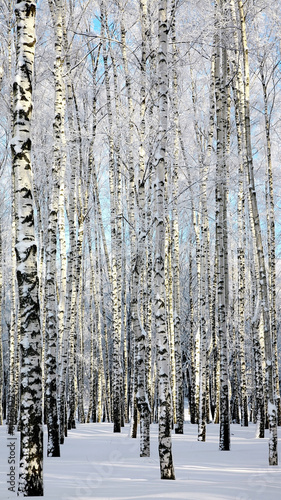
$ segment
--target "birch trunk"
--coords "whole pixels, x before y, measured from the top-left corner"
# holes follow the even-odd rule
[[[9,340],[9,379],[8,402],[8,415],[7,419],[8,427],[8,433],[13,434],[17,422],[18,416],[16,409],[18,406],[16,403],[16,380],[15,382],[16,374],[16,357],[19,346],[17,346],[18,332],[17,326],[18,324],[17,320],[18,314],[18,305],[16,293],[16,254],[15,250],[16,236],[16,209],[15,205],[16,201],[14,196],[13,198],[12,203],[12,212],[11,216],[12,218],[12,240],[11,259],[12,263],[11,268],[11,280],[10,284],[11,296],[11,308]],[[13,190],[15,190],[15,182],[14,171],[12,171]]]
[[[17,215],[16,241],[17,277],[21,323],[21,337],[20,341],[21,361],[20,381],[21,389],[21,401],[20,405],[21,419],[20,454],[18,493],[24,496],[43,496],[43,436],[42,413],[42,398],[41,341],[39,295],[37,264],[37,247],[35,239],[34,220],[34,207],[31,162],[31,127],[32,105],[32,85],[35,43],[35,28],[36,2],[26,0],[26,2],[16,1],[15,6],[17,41],[16,73],[13,86],[14,98],[13,110],[14,114],[14,124],[13,137],[11,142],[12,152],[12,167],[14,172],[15,184],[14,195],[16,199]]]
[[[192,67],[190,70],[191,78],[192,99],[194,114],[194,125],[198,155],[198,161],[200,169],[200,201],[199,212],[201,216],[197,224],[194,221],[194,227],[196,235],[196,253],[198,280],[198,325],[199,329],[196,343],[197,363],[197,377],[199,381],[197,385],[198,397],[198,440],[205,440],[206,427],[209,411],[209,398],[207,388],[207,382],[209,378],[208,360],[209,354],[207,347],[207,331],[209,323],[211,331],[213,326],[213,310],[211,286],[210,242],[208,217],[207,198],[207,181],[214,131],[215,109],[214,93],[215,83],[214,67],[215,61],[214,52],[211,59],[209,121],[208,126],[207,141],[205,141],[205,137],[199,126],[198,119],[198,107],[196,85],[193,75]],[[213,343],[213,353],[215,353],[216,345],[216,333],[215,329],[212,337]],[[213,396],[212,400],[213,408],[217,404]],[[216,375],[216,363],[214,363],[215,377]]]
[[[171,250],[171,232],[169,216],[167,209],[166,222],[165,247],[165,284],[166,298],[167,320],[167,325],[170,353],[171,390],[172,400],[172,425],[176,424],[176,378],[175,355],[175,340],[174,333],[173,310],[173,278],[172,273]],[[168,185],[171,185],[170,175],[169,177],[167,171],[165,176],[167,180],[166,183],[167,186],[165,195],[164,206],[169,207],[169,202]]]
[[[196,300],[193,301],[193,310],[195,313],[195,302],[197,305],[197,314],[194,314],[193,318],[194,340],[194,379],[195,397],[194,401],[195,405],[194,412],[195,420],[198,424],[199,400],[199,377],[200,355],[199,349],[200,337],[200,326],[195,322],[199,317],[199,308],[200,298],[198,301],[201,276],[201,266],[200,243],[200,223],[195,209],[194,196],[189,166],[189,164],[185,150],[181,129],[179,127],[179,137],[184,163],[187,169],[187,177],[189,185],[189,190],[191,203],[192,221],[195,237],[196,269],[197,288],[196,288],[198,296]]]
[[[67,326],[69,333],[69,361],[68,366],[69,370],[68,374],[69,404],[68,429],[75,428],[75,415],[78,404],[78,417],[83,423],[85,420],[83,405],[83,391],[80,387],[80,382],[83,386],[83,366],[77,351],[78,346],[80,350],[79,354],[83,353],[83,334],[80,320],[82,309],[81,303],[82,295],[82,282],[83,266],[82,259],[83,253],[84,231],[85,218],[88,210],[89,190],[89,185],[91,178],[91,162],[89,165],[89,171],[85,186],[84,192],[82,194],[83,184],[82,138],[80,121],[77,103],[73,85],[69,79],[67,87],[68,91],[68,103],[69,123],[71,142],[72,163],[71,180],[71,187],[73,195],[69,202],[69,223],[70,245],[71,249],[69,257],[69,267],[71,270],[67,287],[70,287],[71,292],[66,294],[70,298],[68,307]],[[74,125],[74,111],[76,120],[76,129]],[[69,67],[69,60],[67,57],[68,65]]]
[[[249,86],[249,70],[248,51],[244,11],[242,1],[238,0],[238,6],[239,10],[243,53],[245,99],[244,103],[245,115],[245,120],[247,163],[247,178],[249,193],[250,208],[253,216],[255,240],[254,243],[257,251],[259,271],[259,282],[261,298],[261,306],[263,318],[263,331],[265,354],[265,362],[266,370],[265,375],[269,428],[269,465],[278,465],[277,436],[277,412],[274,391],[273,367],[274,359],[271,325],[269,304],[266,269],[260,222],[253,169],[253,162],[251,140],[250,105]]]
[[[242,64],[240,59],[240,51],[238,35],[236,30],[234,30],[234,49],[232,63],[234,76],[233,85],[233,89],[237,135],[238,152],[240,160],[239,171],[239,186],[237,210],[238,224],[238,239],[239,245],[237,249],[238,263],[238,326],[239,330],[238,345],[240,359],[241,381],[240,385],[241,401],[241,425],[247,425],[248,416],[247,401],[245,363],[245,285],[245,246],[246,242],[245,235],[245,204],[249,197],[245,188],[245,179],[247,170],[246,166],[247,162],[245,118],[245,101]],[[255,300],[258,303],[260,291],[258,286],[259,276],[257,257],[256,251],[252,251],[254,263],[251,267],[252,277],[252,291],[253,303],[251,312],[252,316],[251,333],[254,350],[255,382],[256,390],[256,403],[257,435],[264,438],[264,406],[263,383],[263,370],[261,362],[261,350],[259,328],[260,321],[255,312]],[[231,0],[231,18],[233,25],[237,24],[234,0]],[[250,224],[252,237],[254,238],[254,231],[251,210],[249,210],[250,216]]]
[[[239,183],[237,208],[238,228],[238,246],[237,250],[238,270],[238,335],[237,344],[239,352],[240,368],[240,382],[241,426],[248,426],[248,408],[246,384],[245,344],[245,199],[244,180],[245,176],[244,167],[245,152],[243,131],[244,111],[244,101],[242,89],[242,71],[240,59],[239,44],[237,30],[233,29],[234,48],[232,61],[234,77],[233,92],[234,96],[235,114],[239,161]],[[235,25],[237,21],[236,16],[234,0],[231,0],[230,5],[231,22]]]
[[[279,381],[278,366],[277,332],[276,295],[276,251],[275,208],[273,188],[273,175],[272,164],[271,141],[271,129],[268,99],[268,91],[264,73],[263,62],[261,62],[260,69],[261,81],[263,90],[264,106],[265,129],[266,141],[267,163],[266,195],[267,217],[268,251],[268,279],[269,293],[270,313],[272,337],[273,359],[273,368],[274,390],[276,398],[277,410],[277,425],[281,426],[281,407]]]
[[[69,237],[69,247],[67,263],[67,278],[65,283],[63,272],[61,282],[61,294],[59,307],[63,306],[64,294],[65,292],[65,316],[63,316],[61,308],[59,327],[60,331],[61,354],[59,401],[60,424],[61,442],[64,439],[63,434],[67,435],[67,429],[75,428],[75,415],[77,400],[77,362],[76,355],[77,339],[76,330],[77,306],[80,272],[80,255],[83,236],[83,219],[81,193],[79,198],[79,191],[77,178],[79,170],[81,171],[81,159],[79,143],[80,135],[79,126],[75,127],[75,99],[73,86],[70,76],[71,66],[71,62],[68,50],[68,43],[64,15],[62,16],[63,38],[63,42],[67,72],[66,87],[67,113],[68,121],[70,168],[70,179],[68,191],[68,204],[66,211],[68,215]],[[67,377],[68,381],[67,394],[66,393],[66,387]],[[62,326],[64,322],[64,332],[61,331]],[[69,410],[68,415],[66,410],[67,406]],[[61,240],[64,246],[64,239]],[[68,406],[66,400],[68,396]]]
[[[17,345],[17,340],[20,332],[17,331],[18,303],[16,295],[16,254],[15,250],[16,236],[16,203],[15,196],[13,196],[11,202],[11,227],[12,237],[11,260],[11,281],[10,285],[11,295],[11,310],[10,321],[9,344],[9,375],[8,386],[7,409],[7,415],[8,433],[13,434],[15,426],[17,422],[18,414],[18,404],[16,400],[16,392],[17,392],[15,384],[16,375],[15,368],[17,352],[19,348]],[[14,21],[13,14],[14,6],[12,2],[9,2],[8,9],[8,14],[9,18],[8,25],[8,72],[11,82],[12,80],[12,53],[13,25]],[[10,87],[10,126],[13,131],[14,124],[13,101],[14,101],[12,84]],[[12,168],[12,189],[15,193],[15,173]]]
[[[252,312],[252,337],[254,357],[255,386],[255,411],[254,418],[256,421],[257,426],[256,435],[259,438],[264,438],[265,434],[265,417],[264,384],[262,355],[260,341],[260,305],[259,301],[256,301],[256,293],[257,295],[256,287],[253,287],[252,292],[252,307],[255,308]],[[256,280],[256,274],[255,269],[251,269],[251,273],[253,284]]]
[[[144,265],[145,261],[145,242],[146,234],[145,221],[146,217],[145,210],[145,190],[146,182],[144,142],[145,136],[146,85],[146,69],[147,47],[146,33],[147,29],[147,4],[145,0],[140,3],[141,13],[142,37],[141,81],[140,96],[140,135],[139,158],[139,170],[137,179],[136,194],[136,205],[138,208],[138,224],[136,244],[134,251],[133,265],[132,294],[136,294],[134,308],[135,319],[134,322],[134,332],[137,356],[136,362],[137,376],[137,392],[136,397],[140,415],[140,457],[150,456],[150,415],[151,411],[147,389],[147,350],[148,336],[144,326],[144,320],[142,312],[142,295],[143,286],[142,279],[145,269]],[[147,314],[145,310],[144,314]]]
[[[165,194],[165,169],[167,141],[168,88],[168,77],[167,54],[168,48],[167,25],[167,0],[160,0],[159,5],[158,32],[158,63],[159,81],[158,88],[159,110],[159,143],[156,158],[155,180],[154,183],[156,206],[156,230],[154,276],[155,284],[155,309],[157,345],[158,379],[159,403],[159,439],[158,437],[161,479],[175,479],[172,454],[171,431],[171,397],[169,361],[170,357],[169,348],[166,316],[165,277],[165,208],[164,204]]]
[[[64,308],[58,311],[57,284],[57,268],[56,270],[58,229],[62,231],[60,235],[60,247],[62,260],[61,267],[62,271],[61,278],[62,286],[65,286],[66,277],[65,272],[65,248],[63,230],[64,232],[64,179],[65,165],[64,130],[65,108],[65,93],[62,75],[63,67],[62,53],[63,43],[63,25],[62,4],[61,0],[56,0],[55,4],[49,2],[55,38],[55,52],[56,56],[54,72],[55,80],[55,96],[54,111],[53,134],[54,138],[52,176],[52,192],[50,198],[50,202],[48,226],[47,265],[46,292],[46,406],[48,433],[48,441],[47,456],[60,456],[59,420],[57,403],[58,395],[57,385],[58,365],[58,349],[59,345],[58,328],[61,339],[63,338],[63,322]],[[61,298],[65,294],[61,288]],[[60,227],[57,226],[60,219]],[[59,209],[59,200],[61,205]]]
[[[124,64],[126,93],[128,109],[128,116],[129,126],[127,138],[128,176],[128,195],[127,199],[128,211],[130,250],[130,300],[128,329],[130,337],[130,371],[131,376],[129,404],[131,407],[131,413],[130,436],[136,439],[137,431],[137,400],[136,396],[137,388],[137,352],[136,331],[138,319],[137,307],[138,299],[138,281],[136,263],[137,242],[136,241],[136,218],[135,171],[133,148],[133,131],[134,127],[133,120],[133,104],[131,78],[129,71],[128,64],[126,37],[126,31],[122,18],[121,23],[121,43],[123,66]],[[143,31],[143,19],[141,16],[142,29]],[[142,2],[139,7],[143,8]],[[124,16],[124,12],[120,15]]]
[[[206,319],[207,314],[206,299],[207,295],[206,278],[206,256],[204,247],[202,242],[201,249],[201,267],[200,292],[199,294],[200,302],[200,374],[199,383],[200,387],[199,394],[199,403],[198,426],[198,441],[206,441],[206,431],[207,409],[207,395],[206,391],[207,387],[207,342]]]
[[[75,419],[75,415],[77,407],[78,397],[77,366],[77,341],[78,335],[77,308],[79,296],[79,287],[81,271],[81,265],[83,242],[83,237],[84,233],[83,228],[83,223],[80,219],[78,230],[77,241],[76,243],[74,234],[72,243],[74,252],[73,258],[74,260],[73,265],[72,286],[70,310],[69,325],[70,323],[69,342],[69,362],[68,366],[69,370],[69,406],[68,425],[68,429],[75,428],[76,426]],[[76,208],[77,210],[77,203]]]
[[[102,51],[105,71],[105,80],[106,96],[108,120],[109,130],[108,134],[109,138],[109,176],[111,223],[111,240],[112,262],[111,266],[112,272],[112,298],[113,320],[112,324],[113,332],[113,356],[112,360],[113,366],[113,386],[112,390],[113,406],[113,414],[114,432],[121,432],[121,372],[120,353],[121,331],[121,267],[122,257],[121,253],[122,243],[121,220],[119,212],[120,208],[120,198],[121,192],[120,185],[121,181],[120,172],[120,165],[118,161],[115,169],[115,150],[113,138],[113,125],[112,102],[110,88],[108,54],[106,43],[106,39],[107,17],[104,2],[100,1],[101,17],[101,32],[103,47]],[[117,89],[115,89],[115,95],[117,95]]]
[[[218,275],[217,291],[218,301],[218,329],[220,348],[220,435],[219,446],[220,450],[226,451],[230,449],[229,395],[228,386],[228,341],[227,332],[228,300],[227,296],[228,292],[228,271],[227,267],[228,250],[225,246],[226,220],[227,207],[226,184],[226,123],[227,117],[226,88],[227,58],[225,41],[225,7],[224,2],[217,1],[217,29],[219,30],[217,37],[215,70],[216,88],[217,130],[217,151],[216,196],[216,231],[217,241]],[[222,26],[218,19],[222,19]]]
[[[83,265],[81,265],[80,272],[79,287],[77,320],[78,336],[77,342],[78,344],[77,367],[77,380],[78,402],[78,419],[79,423],[85,423],[84,396],[84,302],[84,288]],[[80,252],[83,254],[83,247]]]
[[[196,404],[195,398],[196,394],[195,381],[195,354],[194,331],[194,311],[193,302],[192,279],[192,256],[190,250],[189,259],[189,278],[188,282],[189,308],[189,341],[188,345],[189,355],[189,398],[190,420],[190,424],[195,424],[197,419]]]
[[[179,157],[179,130],[178,77],[175,63],[172,74],[173,96],[172,100],[174,119],[174,160],[172,176],[172,210],[171,233],[172,246],[171,247],[171,257],[173,269],[173,313],[175,353],[175,386],[175,408],[176,412],[175,429],[175,434],[183,434],[184,412],[183,378],[182,371],[181,327],[180,308],[180,287],[179,264],[179,228],[178,205],[178,179]],[[171,28],[173,55],[174,63],[176,60],[177,53],[176,42],[176,27],[175,23],[176,15],[176,4],[174,0],[171,7],[172,11],[172,19]]]
[[[238,271],[238,340],[237,347],[239,352],[240,366],[240,381],[241,403],[241,426],[248,426],[248,409],[246,383],[245,345],[245,293],[246,289],[245,276],[245,202],[244,179],[244,158],[242,146],[242,141],[238,96],[235,88],[234,92],[236,104],[236,123],[237,133],[238,151],[240,159],[239,170],[239,187],[237,208],[238,228],[238,243],[239,245],[237,249]]]

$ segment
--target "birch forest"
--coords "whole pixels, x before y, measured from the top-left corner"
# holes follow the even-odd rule
[[[59,457],[66,438],[79,423],[111,422],[113,434],[129,423],[130,438],[140,437],[140,457],[150,456],[150,425],[158,423],[160,479],[176,479],[172,451],[173,434],[183,434],[185,420],[198,427],[198,441],[208,440],[208,423],[218,424],[220,451],[231,450],[231,423],[245,427],[254,422],[259,439],[269,430],[267,465],[278,466],[277,430],[281,423],[280,384],[281,266],[281,44],[280,0],[1,0],[0,9],[0,336],[0,424],[6,426],[9,436],[20,431],[20,446],[18,492],[24,496],[43,496],[43,456]],[[44,426],[48,434],[46,450],[42,448]]]

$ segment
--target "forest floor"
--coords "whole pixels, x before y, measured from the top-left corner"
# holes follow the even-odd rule
[[[255,425],[250,425],[247,429],[237,425],[231,425],[231,451],[223,452],[218,450],[218,440],[219,426],[212,424],[207,425],[207,439],[205,443],[197,442],[197,426],[185,423],[184,435],[173,435],[173,454],[176,477],[175,481],[159,480],[159,467],[157,441],[157,425],[151,425],[151,458],[139,458],[139,439],[128,438],[129,426],[124,427],[121,434],[113,434],[111,424],[79,424],[76,429],[71,430],[61,450],[61,458],[44,458],[44,500],[82,500],[86,499],[105,500],[263,500],[281,500],[281,441],[279,437],[279,466],[268,467],[268,439],[255,439]],[[18,457],[19,434],[13,442],[6,432],[6,425],[0,427],[0,500],[16,498],[16,492],[7,489],[13,484],[8,482],[12,474],[11,465],[7,461],[13,457],[11,442],[16,447],[15,452]]]

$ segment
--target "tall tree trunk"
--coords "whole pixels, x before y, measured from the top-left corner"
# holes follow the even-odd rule
[[[172,101],[174,118],[174,160],[172,176],[172,209],[171,232],[171,254],[173,277],[173,314],[175,364],[175,375],[176,379],[175,396],[175,410],[176,415],[175,424],[175,434],[183,434],[184,412],[183,378],[182,361],[181,334],[180,301],[180,282],[179,259],[179,228],[178,205],[178,179],[179,157],[179,114],[178,109],[179,105],[178,100],[178,77],[175,63],[174,65],[172,75],[173,97]],[[173,0],[171,8],[172,10],[172,18],[171,29],[173,53],[174,64],[177,56],[176,37],[176,26],[175,22],[176,16],[176,2]]]
[[[147,5],[146,1],[141,1],[142,47],[140,94],[140,135],[139,158],[139,170],[136,182],[136,202],[138,226],[136,229],[137,234],[132,262],[133,266],[132,273],[132,293],[133,299],[132,304],[134,324],[134,336],[136,345],[137,395],[136,394],[137,403],[140,415],[140,456],[150,456],[150,412],[151,412],[147,390],[147,349],[148,335],[144,328],[144,319],[142,311],[143,287],[142,279],[145,269],[145,245],[146,231],[145,224],[146,220],[145,205],[145,189],[146,185],[145,156],[144,144],[145,134],[146,87],[146,68],[147,46],[146,34],[147,18]],[[145,316],[148,313],[144,311]]]
[[[268,275],[269,297],[270,313],[273,349],[273,369],[274,389],[277,407],[277,425],[281,426],[281,406],[279,382],[278,363],[277,334],[277,319],[276,296],[276,246],[275,223],[275,208],[273,186],[272,155],[271,150],[271,134],[270,119],[268,99],[268,93],[267,84],[265,78],[263,65],[264,63],[262,60],[260,67],[260,72],[263,91],[266,144],[267,160],[266,198],[267,214],[268,253]]]
[[[115,164],[115,150],[113,136],[113,125],[112,102],[110,88],[109,74],[108,53],[106,43],[107,15],[104,2],[101,0],[100,4],[101,14],[101,32],[103,47],[103,57],[105,72],[105,84],[109,131],[109,180],[111,212],[111,239],[112,261],[111,267],[112,273],[112,303],[113,320],[112,324],[113,332],[113,355],[112,359],[113,367],[113,384],[112,391],[114,432],[121,432],[121,370],[120,353],[121,331],[121,269],[122,253],[121,255],[122,243],[121,216],[119,212],[120,208],[121,184],[121,180],[120,163],[117,157],[116,167]],[[115,97],[117,94],[117,89],[115,89]]]
[[[238,241],[239,245],[237,249],[238,267],[238,329],[239,333],[238,342],[241,375],[240,380],[241,408],[241,425],[247,425],[248,417],[246,382],[245,347],[245,287],[246,283],[245,278],[245,241],[246,243],[245,232],[246,228],[245,221],[246,210],[245,209],[245,203],[248,198],[245,188],[246,165],[247,161],[246,142],[245,115],[245,101],[242,65],[241,61],[238,34],[236,28],[233,32],[234,45],[235,49],[232,53],[233,55],[231,63],[233,67],[232,71],[234,76],[233,83],[233,89],[237,135],[238,153],[240,162],[239,167],[239,184],[237,210],[238,226]],[[259,320],[256,316],[254,309],[251,314],[253,319],[251,327],[254,350],[255,375],[256,393],[257,419],[259,428],[258,433],[259,437],[264,437],[264,423],[263,419],[264,411],[264,403],[262,379],[263,378],[261,360],[261,348],[259,338]],[[257,263],[256,252],[253,252],[254,256],[254,263],[255,277],[252,281],[253,297],[259,296],[258,279],[258,267]],[[231,20],[234,27],[237,23],[237,19],[234,0],[231,0],[230,8]],[[252,234],[254,234],[252,219],[250,216]]]
[[[18,406],[16,402],[16,391],[17,393],[15,377],[16,379],[16,358],[19,347],[17,344],[18,334],[17,328],[18,324],[17,320],[18,314],[18,304],[16,290],[16,254],[15,250],[16,236],[16,200],[13,196],[11,209],[12,225],[11,229],[12,233],[11,265],[11,280],[10,282],[11,298],[10,331],[9,332],[9,379],[8,402],[8,414],[7,418],[8,428],[8,433],[13,435],[18,417],[18,411],[17,413]],[[15,171],[12,171],[12,180],[13,190],[15,190]]]
[[[155,315],[156,319],[157,351],[158,382],[159,392],[159,439],[158,437],[161,479],[175,479],[172,454],[171,429],[171,400],[170,371],[169,362],[170,358],[166,316],[165,277],[165,208],[164,204],[165,194],[165,169],[167,141],[168,88],[168,75],[167,54],[168,48],[167,25],[167,0],[160,0],[159,5],[158,32],[158,65],[159,79],[158,88],[159,110],[159,143],[157,151],[154,187],[156,204],[156,230],[154,276],[155,284]]]
[[[266,370],[265,375],[267,402],[267,408],[269,424],[269,465],[278,465],[278,455],[277,446],[278,442],[277,435],[277,412],[274,391],[273,367],[274,359],[268,293],[267,279],[261,229],[254,178],[251,139],[250,107],[249,86],[249,70],[248,51],[244,11],[242,0],[238,0],[238,6],[239,10],[243,53],[245,99],[244,103],[245,115],[245,121],[247,162],[246,166],[247,170],[247,180],[248,184],[250,209],[252,213],[253,218],[255,239],[254,243],[257,251],[259,272],[259,282],[261,298],[261,307],[263,319],[263,331],[265,355],[265,364]]]
[[[57,380],[58,376],[58,348],[62,346],[64,319],[64,311],[63,304],[65,293],[66,272],[64,230],[64,183],[65,161],[64,134],[65,106],[65,92],[62,74],[63,68],[63,57],[62,53],[63,45],[63,6],[61,0],[56,0],[55,5],[53,2],[49,2],[55,38],[55,52],[56,56],[54,72],[55,80],[55,97],[53,131],[54,140],[51,190],[48,226],[47,265],[46,292],[46,397],[46,412],[48,432],[48,439],[47,456],[60,456],[60,443],[58,409],[57,403],[58,395]],[[61,273],[60,299],[57,296],[57,271],[56,267],[57,257],[57,242],[58,238],[60,243]],[[58,312],[58,302],[60,302],[60,309]]]
[[[227,328],[228,306],[228,268],[227,264],[228,250],[225,244],[226,233],[227,229],[226,224],[227,201],[226,190],[226,125],[227,119],[226,86],[227,64],[226,42],[225,35],[225,8],[224,1],[219,0],[217,3],[217,28],[219,31],[217,35],[215,72],[216,84],[217,131],[217,155],[216,200],[216,230],[217,242],[218,276],[217,288],[218,304],[218,329],[220,348],[220,433],[219,448],[226,451],[230,449],[229,395],[228,384],[228,341]],[[218,18],[222,18],[222,27],[219,25]]]
[[[189,386],[189,399],[190,421],[191,424],[195,424],[197,417],[195,397],[196,390],[195,387],[195,356],[194,333],[194,315],[192,283],[192,255],[190,250],[189,257],[189,277],[188,284],[189,306],[189,337],[188,342],[189,360],[188,364]]]
[[[37,265],[37,247],[35,239],[34,220],[34,208],[31,163],[31,127],[32,105],[32,86],[35,44],[35,29],[36,3],[31,0],[24,2],[16,1],[15,7],[17,38],[17,52],[15,78],[13,87],[14,95],[14,127],[11,145],[12,149],[12,163],[15,179],[15,188],[14,195],[17,201],[16,255],[17,259],[17,277],[21,323],[21,339],[20,343],[21,357],[21,370],[20,374],[21,392],[21,401],[20,405],[21,421],[20,456],[18,492],[24,496],[43,496],[43,437],[42,414],[42,394],[41,343],[39,293]]]

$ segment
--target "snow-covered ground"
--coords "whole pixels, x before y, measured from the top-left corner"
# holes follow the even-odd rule
[[[268,439],[259,440],[255,438],[255,428],[252,424],[247,428],[242,428],[238,425],[231,425],[231,452],[222,452],[218,450],[218,425],[210,424],[207,428],[207,442],[197,442],[197,426],[185,424],[185,435],[173,435],[173,451],[176,481],[159,480],[159,468],[157,444],[157,425],[151,425],[151,458],[139,458],[139,439],[133,440],[128,437],[128,425],[123,429],[121,434],[113,434],[111,423],[78,425],[77,429],[70,431],[69,435],[61,449],[61,458],[44,458],[44,487],[46,500],[90,499],[101,500],[171,500],[281,500],[281,447],[279,438],[279,466],[268,467]],[[13,445],[6,432],[6,426],[0,426],[0,500],[16,498],[16,494],[8,490],[11,470],[8,461]],[[19,444],[18,436],[15,445]]]

